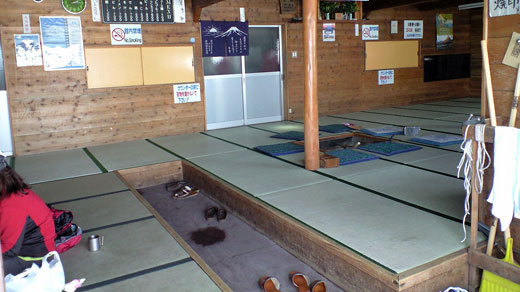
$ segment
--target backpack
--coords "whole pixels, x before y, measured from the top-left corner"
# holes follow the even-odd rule
[[[55,243],[55,247],[57,252],[61,254],[71,248],[78,244],[81,240],[82,236],[82,231],[80,227],[73,223],[72,224],[73,215],[71,211],[57,209],[50,207],[51,213],[52,211],[55,227],[56,236]]]

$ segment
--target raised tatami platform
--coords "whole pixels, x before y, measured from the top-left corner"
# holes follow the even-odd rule
[[[197,291],[220,291],[217,280],[208,276],[206,267],[199,266],[193,256],[154,213],[114,171],[184,161],[238,189],[245,197],[280,213],[325,238],[398,279],[408,277],[450,256],[464,253],[470,242],[460,243],[463,236],[461,220],[464,214],[464,197],[463,180],[456,177],[456,166],[462,154],[458,145],[439,147],[412,142],[404,135],[394,135],[393,141],[422,146],[421,150],[390,156],[379,155],[378,160],[314,171],[304,170],[304,153],[272,157],[254,151],[255,146],[285,143],[290,140],[270,138],[273,134],[291,131],[303,131],[303,124],[300,120],[270,123],[92,147],[81,149],[17,157],[9,161],[44,200],[57,208],[73,210],[76,222],[85,230],[84,243],[89,234],[108,234],[103,253],[90,253],[84,248],[75,248],[63,255],[67,279],[87,277],[87,291],[166,291],[173,285],[176,291],[196,291],[190,288],[197,284]],[[365,127],[398,126],[421,126],[420,136],[439,134],[461,135],[461,122],[471,113],[479,113],[478,103],[473,99],[460,99],[451,101],[321,117],[320,126],[348,122]],[[323,138],[331,133],[320,132]],[[447,287],[454,283],[445,282]]]

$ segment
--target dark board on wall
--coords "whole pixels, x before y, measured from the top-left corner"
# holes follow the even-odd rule
[[[453,54],[451,55],[440,55],[424,56],[424,82],[447,80],[465,78],[470,78],[470,59],[470,54]]]
[[[173,0],[101,0],[102,6],[103,23],[174,23],[173,6]]]

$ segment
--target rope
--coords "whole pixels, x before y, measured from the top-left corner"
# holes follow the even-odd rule
[[[477,158],[475,162],[476,174],[476,192],[481,194],[483,186],[483,176],[484,172],[490,165],[491,159],[485,147],[484,137],[485,133],[485,124],[477,124],[475,127],[475,140],[477,143],[477,149],[473,149],[472,144],[472,140],[467,138],[469,126],[465,129],[464,140],[459,148],[464,151],[463,155],[457,167],[458,171],[456,176],[460,178],[460,173],[462,169],[465,177],[464,182],[464,189],[466,190],[466,194],[464,206],[465,212],[462,222],[464,234],[463,243],[467,237],[466,225],[465,227],[466,218],[470,213],[470,202],[472,173],[473,151],[476,151],[476,156]]]

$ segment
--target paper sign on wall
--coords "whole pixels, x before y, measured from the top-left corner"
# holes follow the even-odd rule
[[[177,23],[184,23],[186,22],[185,11],[185,1],[183,0],[174,0],[173,7],[174,22]]]
[[[324,23],[323,26],[323,41],[326,42],[334,42],[335,40],[335,23]]]
[[[92,19],[95,22],[101,22],[101,12],[99,4],[99,0],[91,0]]]
[[[394,84],[394,70],[379,70],[378,73],[378,85],[381,85]]]
[[[398,32],[398,21],[394,20],[392,20],[391,23],[391,34],[397,34]]]
[[[200,83],[193,83],[191,84],[185,84],[173,85],[174,95],[174,103],[176,104],[194,102],[201,102]]]
[[[142,45],[142,32],[140,24],[110,24],[111,42],[112,45]]]
[[[40,43],[40,38],[38,34],[15,34],[14,36],[16,55],[16,62],[18,67],[31,66],[41,66],[43,63],[42,59],[42,55]]]
[[[404,39],[422,39],[423,37],[423,20],[405,20],[404,23]]]
[[[22,14],[23,25],[23,29],[24,33],[31,33],[30,18],[29,14]]]
[[[362,25],[362,40],[378,40],[379,26],[380,25]]]
[[[76,16],[58,17],[54,17],[40,16],[40,26],[44,67],[44,71],[83,69],[85,68],[85,63],[82,32],[81,25],[81,18]]]
[[[489,1],[489,13],[490,17],[502,16],[516,14],[520,14],[520,0],[497,0],[493,1]]]

